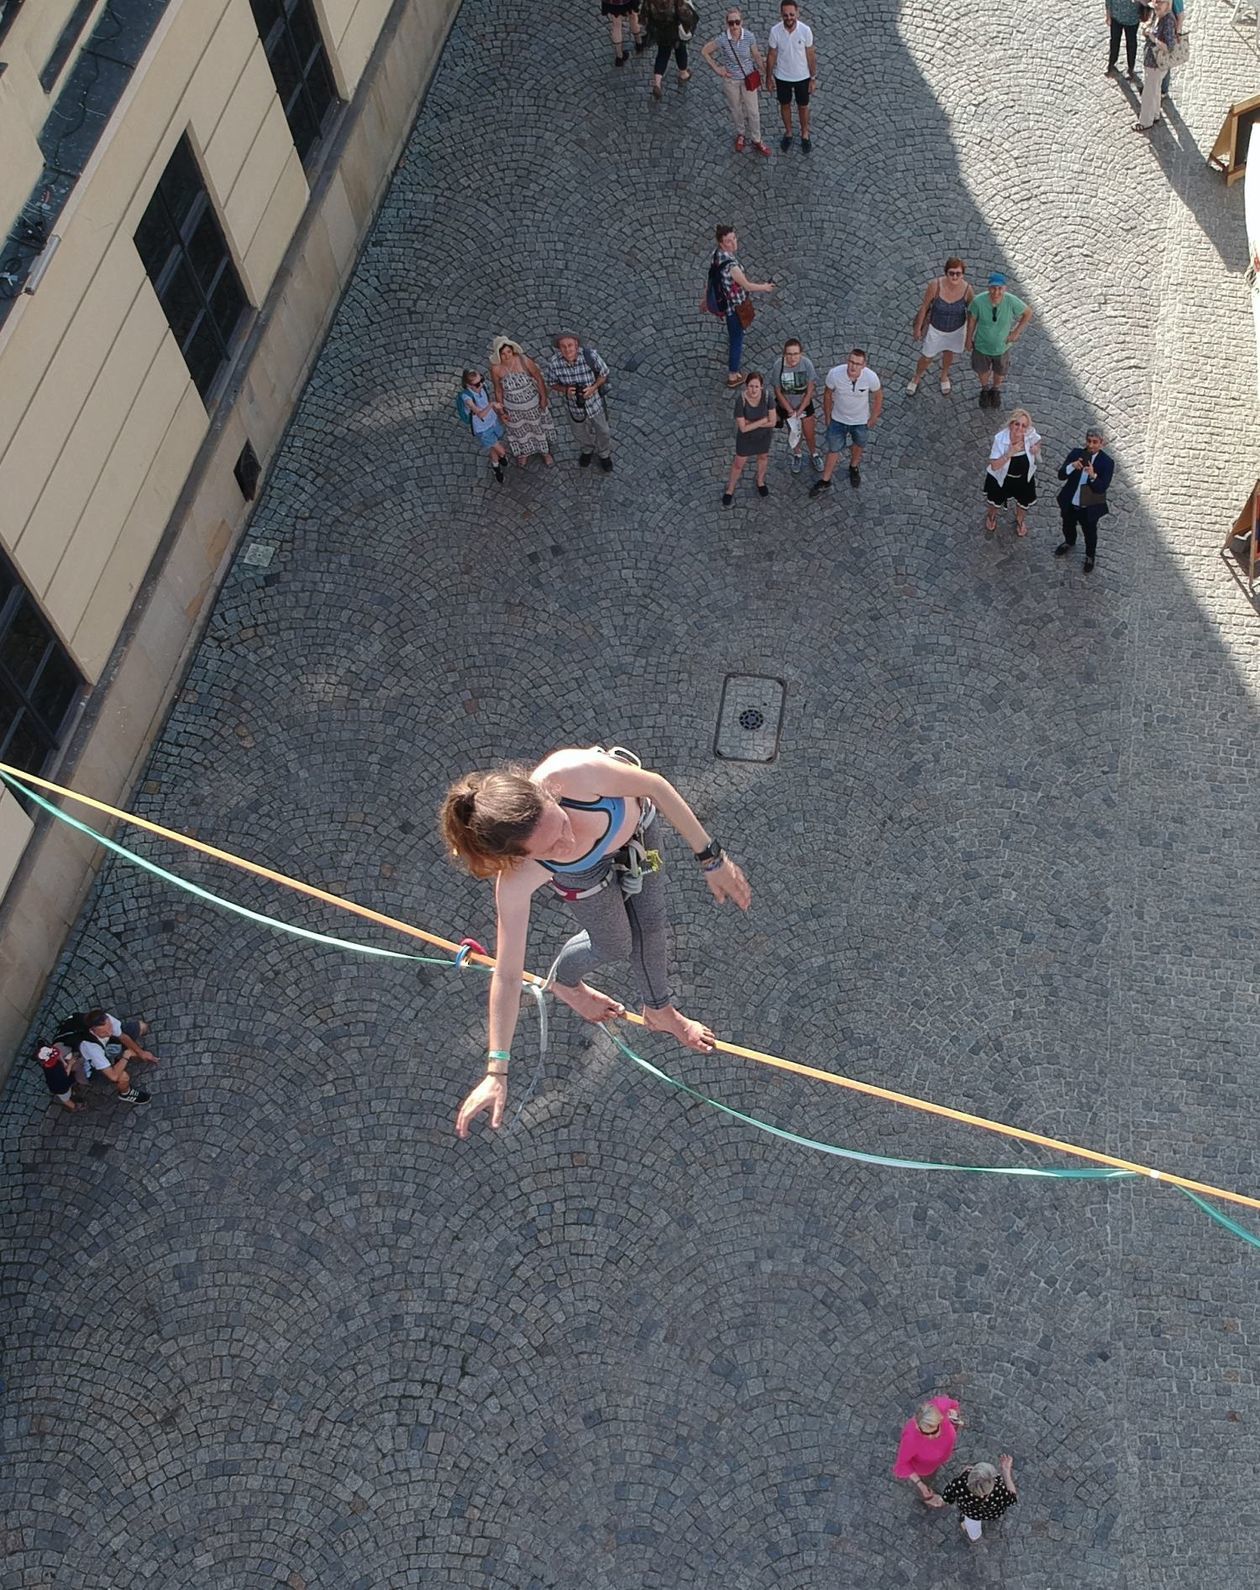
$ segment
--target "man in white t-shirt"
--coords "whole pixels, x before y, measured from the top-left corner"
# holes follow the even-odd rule
[[[875,372],[868,367],[865,350],[853,348],[845,364],[832,367],[826,378],[824,396],[827,450],[823,474],[810,488],[809,495],[813,497],[828,489],[840,453],[847,445],[850,449],[849,478],[852,487],[860,486],[860,462],[869,431],[878,421],[882,410],[882,384]]]
[[[780,7],[781,19],[769,32],[767,62],[768,87],[777,93],[784,130],[780,148],[786,152],[793,142],[792,105],[794,99],[798,108],[802,151],[808,155],[811,149],[809,100],[816,85],[816,59],[812,29],[799,20],[799,7],[795,0],[782,0]]]
[[[98,1072],[115,1086],[120,1102],[131,1104],[148,1102],[150,1094],[132,1085],[127,1063],[129,1058],[153,1065],[158,1065],[157,1058],[139,1042],[150,1031],[147,1022],[139,1018],[120,1019],[100,1007],[83,1015],[75,1040],[79,1064],[75,1067],[79,1080],[86,1083]]]

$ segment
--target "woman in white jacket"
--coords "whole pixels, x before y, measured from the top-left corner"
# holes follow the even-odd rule
[[[1029,412],[1021,408],[1013,411],[1007,425],[996,433],[992,442],[984,484],[984,494],[988,504],[984,528],[986,536],[993,536],[997,529],[999,511],[1011,500],[1014,504],[1016,534],[1022,538],[1028,534],[1024,511],[1036,500],[1036,470],[1041,450],[1041,437],[1034,427]]]

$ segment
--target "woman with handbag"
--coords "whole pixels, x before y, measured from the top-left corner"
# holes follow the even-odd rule
[[[1143,59],[1143,85],[1138,118],[1132,129],[1146,134],[1157,121],[1162,120],[1161,110],[1163,85],[1169,66],[1169,54],[1176,42],[1176,28],[1171,12],[1171,0],[1154,0],[1151,17],[1142,30],[1145,43]]]
[[[702,56],[721,81],[735,128],[735,151],[743,152],[748,141],[760,155],[768,157],[771,151],[761,138],[758,98],[765,70],[765,61],[754,34],[743,27],[739,6],[729,5],[725,15],[725,31],[703,46]]]
[[[940,391],[948,396],[953,388],[948,374],[954,355],[964,352],[967,312],[975,292],[966,281],[964,261],[951,255],[944,263],[944,274],[933,279],[926,289],[912,328],[913,338],[922,343],[922,352],[907,390],[908,395],[915,395],[934,358],[941,358]]]
[[[688,66],[687,46],[698,23],[698,14],[689,0],[644,0],[641,18],[647,37],[657,47],[651,93],[658,101],[662,96],[663,76],[672,52],[677,65],[679,82],[685,82],[692,76]]]
[[[740,372],[745,331],[756,316],[748,297],[749,293],[768,293],[774,290],[773,282],[756,283],[749,280],[737,261],[738,238],[733,227],[723,223],[715,227],[716,248],[709,269],[709,283],[705,302],[712,312],[725,319],[728,336],[728,374],[726,385],[733,388],[742,384],[744,377]]]

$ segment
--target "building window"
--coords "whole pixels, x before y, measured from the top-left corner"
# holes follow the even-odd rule
[[[305,166],[318,145],[339,100],[311,0],[250,0],[263,46],[298,154]]]
[[[34,600],[7,560],[0,557],[0,760],[39,775],[57,748],[84,683],[75,665],[43,617]]]
[[[180,139],[135,234],[135,244],[199,392],[208,405],[210,392],[232,357],[234,338],[249,307],[188,139]]]

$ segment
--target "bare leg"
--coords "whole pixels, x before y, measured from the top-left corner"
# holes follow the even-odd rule
[[[816,450],[816,419],[812,416],[805,416],[802,423],[802,430],[808,452],[812,455]]]
[[[810,109],[808,105],[800,105],[798,109],[801,135],[804,140],[810,138]]]
[[[766,478],[769,460],[769,454],[763,454],[758,457],[756,469],[756,484],[760,487],[765,485]]]
[[[575,986],[552,984],[552,991],[558,999],[565,1003],[584,1019],[598,1024],[625,1014],[625,1007],[611,997],[593,990],[583,982]]]
[[[732,463],[725,490],[725,495],[729,496],[733,495],[737,484],[742,474],[746,461],[744,457],[738,455]]]
[[[702,1023],[684,1016],[672,1005],[659,1008],[643,1006],[642,1015],[646,1027],[651,1031],[665,1033],[675,1037],[686,1047],[702,1052],[711,1051],[716,1040],[712,1031]]]
[[[915,382],[920,382],[932,363],[932,359],[927,356],[921,356],[918,360],[913,378]],[[945,358],[950,357],[946,354]]]

